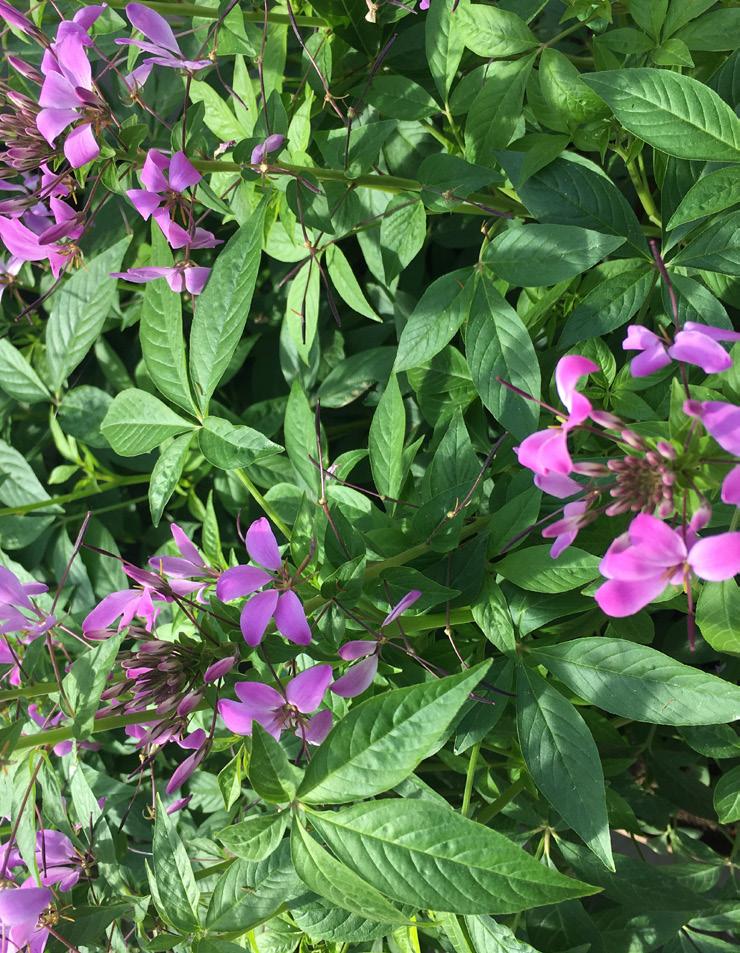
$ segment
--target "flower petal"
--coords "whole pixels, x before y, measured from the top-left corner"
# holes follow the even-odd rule
[[[295,644],[302,645],[308,645],[311,641],[311,631],[306,619],[305,611],[298,596],[292,591],[288,590],[281,594],[274,613],[276,627],[283,636]]]
[[[740,465],[737,465],[726,475],[723,481],[722,486],[721,498],[724,503],[731,505],[740,506]]]
[[[40,915],[53,900],[52,892],[46,887],[29,887],[27,888],[6,888],[0,890],[0,922],[5,927],[31,923],[35,926]]]
[[[251,735],[254,718],[244,705],[229,699],[221,699],[218,703],[218,711],[227,727],[233,734],[247,735]]]
[[[120,616],[124,613],[131,603],[138,603],[141,594],[134,590],[124,590],[109,594],[87,615],[82,624],[82,630],[85,635],[92,631],[106,630]]]
[[[605,614],[614,617],[625,617],[634,614],[647,605],[655,598],[663,592],[667,584],[667,580],[664,575],[660,575],[633,581],[608,580],[594,594],[597,603]]]
[[[169,184],[171,189],[177,192],[182,192],[187,188],[195,185],[201,180],[202,176],[190,162],[182,151],[173,154],[170,162],[169,173]]]
[[[151,192],[145,189],[129,189],[126,193],[134,206],[141,216],[146,220],[158,209],[161,203],[161,197],[156,193]]]
[[[663,368],[671,363],[671,358],[665,346],[661,342],[652,347],[645,350],[644,352],[633,359],[630,364],[630,372],[633,377],[641,377],[648,376]]]
[[[93,133],[91,124],[87,123],[75,128],[67,137],[64,144],[64,153],[72,168],[79,168],[94,160],[100,153],[100,148]]]
[[[398,617],[414,604],[421,596],[422,592],[418,590],[411,590],[393,607],[381,624],[381,629],[395,621]]]
[[[263,517],[253,522],[249,527],[246,534],[246,547],[250,557],[253,561],[269,569],[276,571],[281,568],[282,562],[276,538],[267,519]]]
[[[707,373],[719,373],[726,370],[732,366],[732,359],[719,343],[710,337],[699,332],[683,330],[677,334],[673,345],[668,349],[668,353],[673,359],[698,366]]]
[[[339,648],[338,653],[339,657],[346,661],[350,661],[367,656],[375,652],[378,644],[375,640],[354,640],[344,644]]]
[[[269,714],[281,708],[284,704],[284,699],[280,692],[273,688],[260,682],[245,681],[236,683],[235,692],[247,709],[255,716]]]
[[[599,366],[589,359],[579,355],[567,355],[559,360],[556,368],[555,375],[556,388],[562,402],[569,411],[573,410],[574,397],[576,393],[576,386],[582,377],[600,370]]]
[[[139,3],[131,3],[126,6],[125,11],[128,18],[133,27],[141,33],[149,40],[159,46],[179,54],[180,48],[173,32],[167,21],[157,12]]]
[[[77,110],[68,108],[42,108],[36,118],[36,123],[38,130],[50,145],[53,145],[58,135],[72,123],[77,119]]]
[[[298,730],[296,733],[299,737],[304,738],[309,744],[318,745],[322,743],[331,730],[333,718],[331,710],[325,709],[318,713],[309,720],[302,732]]]
[[[183,530],[176,523],[172,523],[170,528],[174,540],[180,553],[194,564],[204,566],[205,564],[198,549]]]
[[[708,581],[723,581],[732,578],[740,572],[740,532],[726,532],[702,539],[694,544],[689,553],[687,561],[695,573],[701,578]]]
[[[567,475],[572,471],[572,462],[567,444],[567,432],[560,427],[554,427],[529,435],[515,450],[520,464],[530,469],[535,473],[544,475],[552,473]]]
[[[216,594],[219,601],[226,602],[251,594],[272,580],[272,576],[264,570],[256,567],[239,565],[226,570],[219,577],[216,588]]]
[[[256,594],[247,602],[242,610],[240,621],[241,630],[246,643],[253,647],[261,642],[268,624],[275,613],[278,602],[278,594],[275,590],[271,589]]]
[[[331,685],[331,691],[341,697],[352,698],[364,692],[374,680],[378,666],[378,655],[372,655],[353,666],[342,676]]]
[[[143,167],[139,176],[142,183],[149,192],[166,192],[168,188],[168,183],[164,173],[168,170],[170,161],[163,153],[155,149],[150,149],[147,154]]]
[[[333,675],[331,666],[327,664],[320,664],[303,671],[289,682],[286,687],[286,696],[289,703],[293,705],[302,713],[309,713],[315,710],[321,702],[331,682]]]

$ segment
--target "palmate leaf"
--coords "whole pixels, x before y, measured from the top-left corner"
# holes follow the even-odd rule
[[[740,161],[740,121],[731,108],[712,90],[695,79],[666,70],[644,68],[605,71],[581,77],[611,108],[620,124],[634,135],[667,154],[685,159],[719,161]]]
[[[596,888],[569,878],[543,865],[502,835],[462,816],[447,806],[425,800],[388,799],[353,806],[334,813],[310,813],[311,821],[341,861],[391,899],[418,908],[468,914],[511,913],[596,892]]]

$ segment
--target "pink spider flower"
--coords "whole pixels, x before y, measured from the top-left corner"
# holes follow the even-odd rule
[[[248,555],[257,566],[240,565],[226,570],[219,578],[216,591],[217,596],[223,603],[246,596],[250,596],[242,610],[240,620],[241,631],[247,644],[254,647],[262,641],[268,624],[272,618],[279,632],[290,641],[299,645],[308,645],[311,640],[311,633],[302,604],[293,589],[294,581],[280,555],[277,541],[267,519],[263,517],[252,523],[247,531],[245,542]]]
[[[575,388],[582,377],[598,371],[599,367],[592,361],[580,355],[567,355],[558,362],[555,373],[556,387],[561,400],[569,413],[560,424],[530,435],[515,449],[520,463],[534,472],[536,486],[560,498],[571,495],[581,489],[580,485],[568,475],[575,470],[568,447],[568,433],[595,413],[589,400]]]
[[[701,510],[684,530],[675,530],[656,517],[641,513],[632,521],[628,530],[611,544],[600,564],[600,572],[607,580],[595,593],[596,601],[606,614],[613,617],[625,617],[638,612],[661,594],[668,585],[689,586],[692,575],[708,581],[724,581],[740,572],[740,532],[726,532],[698,540],[696,532],[708,522],[708,512]]]
[[[130,269],[125,272],[111,273],[111,276],[137,284],[143,284],[163,277],[172,291],[179,293],[186,291],[193,295],[198,295],[203,291],[211,271],[209,267],[198,266],[188,260],[169,267],[151,266]]]
[[[174,793],[181,788],[185,781],[189,779],[201,763],[208,750],[208,737],[203,729],[197,729],[182,739],[174,739],[181,748],[194,751],[174,771],[166,786],[167,795]]]
[[[141,216],[147,221],[152,216],[162,231],[171,247],[175,249],[187,246],[193,248],[211,248],[221,244],[210,231],[197,227],[191,232],[172,220],[172,214],[180,209],[187,216],[190,203],[184,196],[185,190],[196,185],[202,177],[189,161],[183,152],[176,152],[171,159],[156,149],[150,149],[140,174],[143,189],[132,189],[127,191],[128,196]]]
[[[7,886],[0,889],[0,942],[3,953],[15,953],[22,950],[31,953],[43,953],[49,934],[48,928],[43,925],[43,915],[53,900],[52,891],[46,887],[37,887],[31,876],[18,887]]]
[[[740,407],[722,401],[706,401],[688,400],[684,402],[683,409],[686,414],[701,420],[706,430],[725,451],[736,456],[740,455]]]
[[[310,718],[306,717],[318,708],[330,684],[332,677],[332,666],[323,664],[314,666],[302,672],[286,684],[284,695],[270,686],[255,682],[238,682],[235,687],[239,702],[223,698],[218,704],[218,710],[229,730],[236,734],[251,735],[253,722],[257,722],[277,740],[284,730],[293,730],[298,737],[311,744],[319,745],[331,729],[332,715],[329,710],[324,710]]]
[[[48,261],[54,278],[58,277],[70,258],[71,249],[52,242],[43,242],[40,237],[19,219],[0,215],[0,238],[7,249],[16,261],[22,262],[33,261]]]
[[[95,132],[108,122],[108,111],[95,90],[86,48],[92,42],[86,34],[104,7],[89,7],[80,12],[73,21],[64,21],[60,24],[55,43],[45,52],[41,67],[44,78],[39,97],[40,111],[36,120],[38,129],[50,145],[54,145],[58,136],[73,123],[80,122],[65,138],[64,153],[72,168],[78,168],[94,160],[101,153]]]
[[[420,590],[411,590],[393,607],[380,625],[381,638],[369,640],[353,640],[339,647],[338,656],[345,661],[363,660],[352,667],[331,685],[331,691],[341,697],[350,698],[363,693],[372,683],[377,672],[381,647],[384,640],[383,629],[391,624],[423,595]]]
[[[212,64],[209,59],[189,60],[184,57],[174,33],[165,18],[153,10],[139,3],[129,3],[124,10],[132,26],[147,39],[143,40],[120,38],[115,40],[115,44],[133,46],[152,55],[141,63],[125,80],[130,88],[134,86],[143,86],[155,65],[175,69],[181,69],[193,73]]]
[[[252,165],[260,165],[265,162],[268,155],[280,149],[285,141],[285,137],[280,134],[273,134],[266,137],[263,142],[254,147],[251,153],[250,161]]]
[[[17,10],[6,0],[0,0],[0,17],[8,24],[14,27],[26,35],[37,37],[39,36],[39,32],[32,22],[23,14]]]
[[[740,465],[736,465],[725,477],[722,484],[721,494],[721,498],[724,503],[731,505],[740,506]]]
[[[565,505],[562,518],[546,527],[542,532],[543,538],[555,539],[550,551],[551,558],[556,559],[574,542],[580,530],[593,518],[587,514],[590,504],[590,500],[578,500]]]
[[[149,558],[149,565],[154,571],[173,580],[185,579],[199,584],[196,594],[197,601],[203,601],[205,590],[215,582],[218,576],[218,572],[207,565],[198,549],[178,524],[172,523],[170,529],[180,556],[157,555]]]
[[[647,376],[670,364],[673,360],[698,366],[707,373],[717,373],[730,369],[733,360],[718,342],[740,340],[740,333],[695,322],[687,321],[676,335],[672,344],[643,326],[630,325],[622,346],[624,350],[630,350],[642,352],[630,362],[630,369],[633,377]]]
[[[37,831],[35,855],[41,882],[46,887],[57,885],[62,892],[70,891],[79,881],[82,875],[87,873],[92,861],[91,857],[81,853],[74,846],[69,838],[61,832],[46,829]]]

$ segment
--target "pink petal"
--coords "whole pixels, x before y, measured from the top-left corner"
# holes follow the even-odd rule
[[[378,666],[378,655],[372,655],[353,666],[342,676],[333,683],[331,687],[332,692],[342,697],[349,698],[357,696],[366,690],[374,680]]]
[[[57,41],[54,45],[54,53],[58,63],[66,77],[75,88],[88,91],[92,91],[92,74],[84,43],[78,33],[72,33],[59,40],[59,33],[57,37]]]
[[[329,664],[320,664],[303,671],[289,682],[286,687],[286,696],[289,703],[293,705],[302,713],[309,713],[315,710],[321,702],[333,677],[332,668]]]
[[[246,681],[236,683],[235,692],[245,707],[255,717],[273,713],[281,708],[284,704],[284,698],[280,692],[273,688],[260,682],[250,682]]]
[[[19,221],[0,216],[0,237],[10,253],[24,261],[38,261],[46,259],[51,248],[40,244],[37,236],[29,229]]]
[[[176,153],[171,157],[169,172],[169,182],[170,188],[176,192],[183,192],[187,188],[195,185],[201,180],[202,176],[193,166],[182,151]]]
[[[567,475],[572,471],[572,463],[567,444],[567,432],[560,427],[556,427],[534,433],[527,437],[515,451],[521,464],[536,473],[545,475],[552,473]]]
[[[84,124],[75,128],[67,137],[64,144],[64,153],[72,168],[79,168],[94,160],[100,153],[100,148],[95,138],[90,124]]]
[[[251,594],[272,580],[272,576],[264,570],[256,567],[248,566],[235,566],[222,573],[217,582],[216,591],[217,598],[223,602],[227,602]]]
[[[174,249],[178,249],[184,247],[189,244],[190,236],[187,230],[172,220],[168,211],[164,208],[158,208],[152,214],[152,218],[154,219],[166,238],[169,245]]]
[[[311,631],[306,619],[305,612],[298,596],[293,591],[289,590],[281,594],[274,613],[276,627],[285,638],[298,645],[308,645],[311,641]]]
[[[628,534],[632,545],[645,545],[650,546],[658,558],[665,558],[666,564],[670,565],[673,559],[684,559],[686,552],[685,546],[681,535],[662,520],[650,514],[640,513],[632,521],[628,529]]]
[[[194,772],[204,758],[205,750],[199,749],[183,761],[176,769],[172,775],[166,786],[166,792],[168,795],[177,791]]]
[[[183,530],[177,524],[172,523],[170,528],[174,540],[180,553],[191,562],[197,565],[204,566],[205,564],[198,549]]]
[[[248,528],[246,536],[246,547],[250,557],[253,561],[269,569],[277,571],[281,568],[282,562],[276,538],[267,519],[263,517],[253,522]]]
[[[81,100],[73,84],[59,72],[47,72],[39,96],[39,105],[44,109],[79,109]]]
[[[31,922],[35,925],[40,915],[53,900],[52,892],[48,889],[43,887],[30,887],[26,888],[8,888],[0,889],[0,922],[6,928]]]
[[[422,594],[420,590],[411,590],[395,605],[381,624],[381,629],[393,622],[420,598]]]
[[[73,109],[62,108],[58,109],[54,108],[45,108],[40,110],[36,118],[36,123],[38,130],[50,145],[53,145],[58,135],[72,123],[77,119],[77,111]]]
[[[167,267],[143,267],[131,269],[125,272],[111,273],[111,276],[125,280],[134,283],[145,283],[158,278],[167,278],[174,269]]]
[[[740,332],[733,331],[731,330],[703,324],[696,322],[686,321],[682,330],[688,332],[698,332],[716,341],[736,341],[740,340]]]
[[[220,679],[231,670],[236,663],[236,659],[230,655],[229,657],[216,661],[209,666],[204,673],[203,680],[205,684],[209,684]]]
[[[580,492],[583,488],[578,482],[565,475],[556,473],[550,473],[546,474],[535,474],[534,481],[535,486],[544,492],[559,499],[564,499]]]
[[[629,325],[627,336],[623,341],[622,348],[625,350],[637,350],[642,351],[662,344],[662,339],[656,334],[643,326]]]
[[[338,651],[339,657],[345,661],[349,661],[364,657],[374,653],[378,643],[374,640],[354,640],[342,645]]]
[[[722,484],[721,498],[724,503],[731,505],[740,506],[740,465],[736,465],[726,476]]]
[[[630,372],[633,377],[644,377],[656,372],[671,363],[671,358],[665,346],[661,343],[647,349],[637,357],[632,360],[630,366]]]
[[[139,177],[142,183],[149,192],[166,192],[168,188],[168,183],[164,173],[169,167],[169,159],[157,149],[150,149],[147,154],[142,170]]]
[[[275,613],[278,602],[278,592],[271,589],[256,594],[247,602],[241,612],[240,623],[242,633],[246,643],[253,647],[261,642],[268,624]]]
[[[313,716],[308,722],[302,732],[297,730],[296,734],[301,738],[304,738],[309,744],[318,745],[322,743],[331,730],[333,718],[331,710],[325,709]]]
[[[161,197],[157,194],[144,189],[132,189],[127,191],[127,195],[136,209],[142,217],[146,220],[150,217],[153,212],[158,209],[161,203]]]
[[[138,602],[140,593],[132,590],[126,590],[111,593],[104,598],[86,617],[82,622],[82,632],[87,635],[90,631],[98,631],[108,629],[113,622],[128,608],[130,604]]]
[[[194,295],[200,294],[203,290],[210,275],[211,270],[210,267],[197,266],[186,268],[184,272],[184,281],[187,291]]]
[[[647,605],[655,598],[663,592],[667,584],[665,576],[661,575],[628,582],[613,580],[608,580],[594,593],[596,601],[604,613],[613,617],[624,617],[634,614]]]
[[[36,839],[36,845],[37,861],[40,868],[45,864],[49,866],[59,866],[73,862],[76,856],[73,844],[65,834],[57,831],[44,829],[37,832]]]
[[[559,360],[555,373],[556,388],[562,402],[569,411],[573,411],[573,403],[576,387],[581,378],[591,373],[599,372],[599,366],[589,359],[579,355],[567,355]]]
[[[723,349],[721,345],[708,336],[698,332],[688,331],[681,331],[676,335],[674,343],[668,350],[668,354],[675,360],[680,361],[698,366],[707,373],[719,373],[731,367],[733,362],[729,354]]]
[[[740,407],[728,403],[717,401],[709,401],[703,402],[692,400],[686,400],[683,407],[684,412],[688,415],[700,418],[705,428],[720,446],[728,452],[736,455],[740,455]]]
[[[218,711],[227,727],[233,734],[247,735],[251,735],[252,731],[253,717],[245,708],[245,706],[237,702],[227,699],[221,699],[218,703]]]
[[[174,34],[167,21],[157,12],[139,3],[130,3],[125,8],[126,14],[133,27],[154,43],[175,53],[180,53],[180,49]]]
[[[708,581],[722,581],[732,578],[740,572],[740,532],[726,532],[702,539],[694,544],[690,551],[687,561],[696,574],[701,578]]]

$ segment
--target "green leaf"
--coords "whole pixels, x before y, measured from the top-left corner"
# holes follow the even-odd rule
[[[731,824],[740,820],[740,764],[722,775],[715,788],[714,795],[714,805],[718,818],[722,824]]]
[[[549,46],[542,51],[539,70],[540,89],[548,107],[558,118],[565,129],[575,129],[581,124],[594,121],[608,114],[608,110],[601,99],[583,81],[578,70],[563,53]]]
[[[722,211],[740,202],[740,166],[729,166],[709,173],[698,180],[683,197],[677,208],[666,225],[667,231],[709,215]]]
[[[113,450],[122,456],[134,456],[148,452],[159,446],[169,437],[175,436],[186,430],[194,430],[194,424],[178,415],[157,398],[145,391],[131,387],[115,396],[102,424],[101,429]]]
[[[691,51],[729,51],[736,50],[740,45],[740,9],[718,9],[700,17],[681,29],[676,35]]]
[[[457,71],[464,49],[463,31],[460,26],[460,20],[446,3],[438,3],[430,6],[425,15],[425,46],[428,65],[438,91],[445,101]]]
[[[733,578],[722,582],[705,582],[696,604],[696,622],[702,636],[712,647],[718,651],[740,656],[740,589]]]
[[[252,748],[248,771],[249,778],[253,788],[260,797],[272,803],[284,803],[292,801],[302,777],[302,770],[291,764],[281,744],[255,723],[252,736]]]
[[[73,722],[72,722],[73,737],[79,740],[86,739],[91,732],[101,693],[106,686],[108,677],[114,666],[124,633],[118,633],[108,637],[76,658],[62,682],[64,692],[71,705]]]
[[[253,428],[243,425],[234,425],[222,418],[209,416],[204,419],[203,427],[198,432],[199,446],[206,459],[215,466],[225,470],[243,467],[249,467],[281,452],[282,448]]]
[[[380,226],[380,241],[383,266],[386,282],[391,283],[415,257],[422,247],[426,236],[426,213],[422,202],[417,199],[411,199],[405,195],[398,195],[389,202]]]
[[[519,666],[517,672],[517,731],[525,764],[537,787],[564,820],[584,841],[609,870],[614,870],[610,839],[603,773],[599,753],[590,731],[574,706],[536,672],[524,666]]]
[[[545,666],[574,692],[592,704],[619,716],[655,724],[674,725],[704,725],[728,723],[740,717],[740,688],[722,679],[681,663],[649,647],[618,639],[596,637],[579,639],[546,647],[536,647],[531,653],[535,661]]]
[[[67,377],[78,366],[98,337],[116,300],[117,290],[117,280],[111,277],[111,273],[119,270],[130,241],[130,235],[88,261],[65,282],[54,296],[52,310],[46,325],[46,343],[50,385],[55,390],[59,390]]]
[[[337,292],[344,302],[356,312],[374,321],[381,320],[365,297],[346,257],[338,245],[332,243],[326,251],[326,260],[329,276]]]
[[[730,107],[712,90],[695,79],[667,70],[637,68],[601,72],[581,77],[609,105],[617,119],[626,130],[661,151],[679,158],[714,161],[740,161],[740,121]]]
[[[159,895],[166,900],[166,911],[169,921],[178,929],[188,933],[199,924],[198,908],[199,892],[187,853],[161,800],[157,798],[156,816],[152,846],[154,877]]]
[[[335,905],[354,913],[360,911],[365,918],[391,924],[407,923],[406,918],[380,892],[342,863],[334,858],[305,831],[301,823],[297,822],[293,826],[291,837],[291,849],[294,866],[300,878],[309,888]]]
[[[406,421],[405,409],[396,375],[392,373],[375,411],[370,425],[369,438],[369,449],[370,463],[374,482],[379,493],[385,497],[398,498],[404,476],[404,466],[403,455]]]
[[[545,545],[526,548],[510,553],[495,565],[496,572],[504,578],[525,590],[544,593],[559,593],[582,587],[599,576],[599,558],[571,546],[556,560],[551,559],[549,546]]]
[[[451,723],[487,670],[488,662],[460,674],[405,688],[395,689],[356,705],[336,725],[314,754],[298,792],[298,798],[309,804],[340,804],[359,798],[366,798],[390,789],[408,777],[419,763],[435,751],[444,740]]]
[[[189,86],[189,93],[192,103],[203,102],[205,106],[204,122],[207,126],[221,142],[238,141],[246,138],[251,134],[252,130],[244,126],[239,122],[229,106],[207,82],[191,79]]]
[[[329,372],[319,388],[318,396],[322,407],[337,408],[345,406],[359,397],[375,384],[387,380],[390,375],[396,348],[389,347],[367,348],[342,360]]]
[[[297,378],[292,384],[284,419],[284,441],[288,457],[298,477],[298,484],[301,489],[307,489],[312,493],[318,494],[320,483],[319,472],[309,458],[317,459],[317,453],[315,419],[300,382]]]
[[[513,226],[496,237],[487,248],[484,254],[484,261],[492,267],[497,275],[516,287],[536,287],[552,285],[580,274],[590,268],[624,243],[622,236],[607,235],[588,229],[564,225],[532,224]],[[537,268],[532,267],[532,261],[537,261]]]
[[[466,356],[474,385],[485,406],[502,425],[520,440],[534,430],[540,413],[535,401],[539,399],[541,388],[539,364],[529,333],[517,314],[496,289],[491,279],[484,273],[478,280],[472,302],[470,319],[465,334]],[[499,383],[497,376],[530,394],[534,401],[528,401]]]
[[[516,649],[516,639],[513,624],[505,596],[492,576],[487,576],[482,592],[471,608],[474,620],[486,637],[491,642],[503,653],[514,653]]]
[[[605,278],[588,292],[567,318],[558,347],[567,348],[581,341],[602,336],[622,326],[642,307],[655,282],[655,271],[644,261],[627,270]]]
[[[691,241],[672,259],[671,264],[680,265],[684,267],[696,268],[728,275],[740,275],[740,211],[735,211],[709,222],[697,237]]]
[[[465,925],[477,953],[538,953],[535,948],[523,941],[518,940],[510,928],[497,922],[490,917],[474,916],[466,916]]]
[[[521,120],[522,106],[525,88],[534,62],[534,55],[522,59],[499,63],[476,95],[469,109],[465,127],[465,155],[470,161],[493,166],[496,162],[496,150],[505,148],[514,136]]]
[[[593,893],[595,889],[546,867],[504,836],[460,815],[447,806],[429,800],[385,799],[352,806],[334,813],[310,813],[311,820],[341,861],[362,877],[369,878],[382,893],[394,900],[418,908],[465,914],[506,914]]]
[[[174,438],[170,444],[162,450],[157,461],[152,469],[148,492],[149,503],[153,526],[158,526],[165,508],[178,484],[188,457],[193,436],[192,431]]]
[[[263,200],[256,210],[231,238],[218,256],[205,289],[199,297],[190,335],[190,372],[200,410],[205,414],[212,394],[226,370],[242,335],[246,323],[259,269],[264,222],[268,200]]]
[[[246,860],[257,861],[264,859],[275,851],[279,845],[285,832],[289,815],[287,811],[276,814],[255,816],[218,832],[217,837],[225,847],[238,857]]]
[[[425,119],[441,111],[440,106],[424,88],[406,77],[392,74],[380,75],[375,77],[367,93],[367,101],[381,114],[394,119],[410,121]]]
[[[398,372],[423,365],[443,349],[455,335],[467,317],[470,309],[474,284],[473,274],[469,268],[454,271],[434,280],[425,290],[415,307],[401,333],[394,369]]]
[[[190,413],[195,410],[190,391],[187,369],[182,319],[181,294],[172,291],[162,277],[147,284],[144,293],[140,325],[140,339],[142,354],[148,371],[155,385],[164,396]],[[158,226],[152,225],[152,266],[172,266],[173,256]]]
[[[471,50],[478,55],[487,58],[500,58],[514,56],[537,46],[537,39],[523,20],[513,12],[482,4],[465,3],[460,5],[455,15],[461,19],[460,26],[464,43]]]
[[[23,403],[32,404],[50,401],[50,393],[23,354],[6,339],[0,339],[0,388],[11,397]]]
[[[649,259],[649,252],[636,215],[623,194],[600,169],[581,157],[559,157],[532,175],[522,184],[516,186],[519,196],[533,216],[543,223],[578,226],[609,234],[621,235],[627,239],[635,252]],[[507,163],[508,170],[512,175],[514,171]]]

